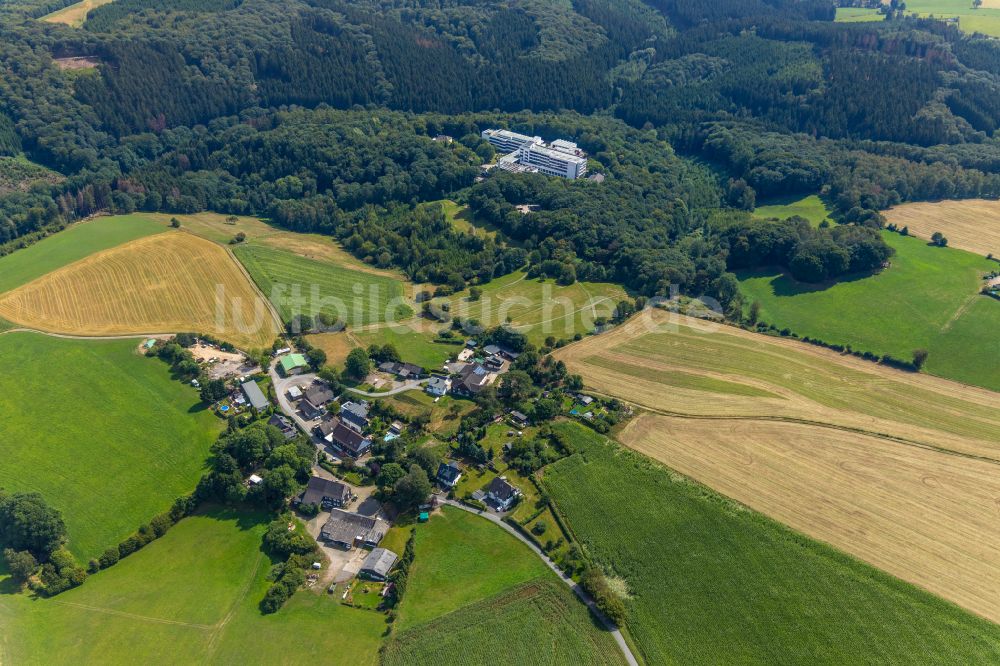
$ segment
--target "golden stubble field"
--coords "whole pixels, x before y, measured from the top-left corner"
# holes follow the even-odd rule
[[[973,199],[910,203],[884,211],[887,222],[909,227],[910,235],[929,240],[932,234],[939,231],[948,239],[950,246],[983,255],[992,254],[1000,257],[1000,201]]]
[[[762,513],[994,621],[1000,621],[1000,565],[995,554],[1000,551],[1000,468],[996,464],[904,445],[879,438],[799,424],[748,420],[705,420],[645,414],[628,424],[619,437],[624,444]]]
[[[594,390],[623,399],[647,409],[617,435],[621,442],[763,513],[992,620],[1000,621],[1000,475],[1000,394],[923,375],[897,371],[792,340],[776,339],[720,325],[706,332],[704,322],[657,311],[603,335],[592,337],[554,352]]]
[[[245,349],[266,347],[272,343],[279,329],[271,310],[239,265],[224,247],[191,234],[176,232],[147,237],[98,253],[53,272],[0,297],[0,316],[21,326],[57,333],[92,336],[193,331],[213,334]]]
[[[798,421],[893,437],[912,444],[1000,460],[1000,394],[926,375],[899,371],[796,341],[771,337],[712,323],[712,332],[705,332],[706,322],[661,311],[651,311],[604,335],[593,336],[554,352],[573,372],[581,374],[589,387],[660,413],[714,417],[747,417]]]

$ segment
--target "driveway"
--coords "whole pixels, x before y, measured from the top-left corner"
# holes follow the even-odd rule
[[[359,548],[347,550],[328,544],[320,539],[320,534],[323,526],[329,518],[330,511],[321,511],[317,516],[309,520],[306,524],[307,531],[315,538],[322,552],[329,559],[329,566],[320,574],[320,584],[324,590],[331,583],[340,583],[349,580],[357,575],[369,551]]]

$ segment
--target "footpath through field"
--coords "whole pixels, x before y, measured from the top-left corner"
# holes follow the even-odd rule
[[[565,575],[551,559],[539,548],[522,534],[497,516],[465,505],[457,501],[439,497],[441,503],[472,513],[488,520],[502,528],[529,547],[557,576],[563,582],[587,605],[590,610],[600,621],[607,631],[611,633],[630,666],[640,666],[638,662],[616,624],[601,611],[597,607],[593,599],[574,581]]]

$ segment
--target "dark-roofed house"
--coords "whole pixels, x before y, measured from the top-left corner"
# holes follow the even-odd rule
[[[401,379],[419,378],[426,374],[422,367],[411,363],[399,362],[384,362],[378,365],[378,369],[383,372],[395,375]]]
[[[329,518],[321,530],[322,539],[346,549],[351,549],[356,546],[376,547],[388,530],[388,526],[383,520],[345,511],[340,509],[333,509]]]
[[[241,386],[243,392],[251,406],[259,411],[265,409],[270,405],[269,401],[261,390],[257,382],[252,380],[244,383]]]
[[[316,383],[306,390],[302,399],[299,404],[299,408],[307,419],[312,419],[317,418],[326,412],[326,405],[333,400],[335,396],[332,390],[326,384]]]
[[[437,475],[437,481],[443,486],[449,488],[454,488],[458,483],[462,475],[462,471],[457,462],[453,462],[447,463],[440,463]]]
[[[356,458],[362,456],[370,449],[372,442],[370,438],[347,426],[341,418],[329,416],[321,421],[315,428],[315,432],[325,441],[336,446],[348,455]]]
[[[510,417],[515,426],[524,427],[528,425],[529,421],[528,416],[517,410],[512,410],[510,413]]]
[[[496,345],[491,344],[485,346],[482,350],[484,354],[488,356],[499,355],[501,351],[500,347]]]
[[[486,489],[485,501],[499,511],[506,511],[510,509],[520,492],[503,477],[495,477]]]
[[[375,548],[369,554],[364,561],[359,572],[361,576],[378,581],[385,581],[399,557],[393,552],[384,548]]]
[[[347,401],[341,407],[339,415],[346,426],[360,433],[368,426],[368,418],[369,404],[364,401],[352,402],[354,401]]]
[[[296,501],[297,504],[313,504],[325,510],[342,507],[350,501],[352,494],[349,486],[340,482],[314,476],[310,479],[305,490]]]
[[[268,421],[268,424],[277,428],[281,431],[285,438],[289,440],[295,438],[297,434],[297,431],[294,424],[286,416],[279,414],[273,414]]]
[[[473,363],[468,365],[460,371],[458,382],[453,385],[458,392],[475,395],[491,384],[495,375],[482,365],[477,363]]]

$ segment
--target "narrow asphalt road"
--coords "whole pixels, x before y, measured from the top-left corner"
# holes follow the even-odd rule
[[[562,572],[558,567],[545,553],[526,537],[499,517],[487,511],[481,511],[465,505],[457,501],[444,498],[438,498],[442,503],[480,516],[490,521],[504,529],[525,544],[581,599],[601,622],[607,631],[611,633],[630,666],[638,666],[639,664],[616,624],[600,611],[591,597],[576,583]]]

